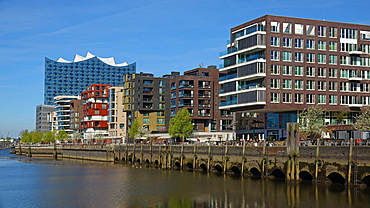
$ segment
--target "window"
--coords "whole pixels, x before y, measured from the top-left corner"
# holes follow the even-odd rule
[[[294,88],[297,90],[302,90],[303,88],[303,80],[295,80],[294,83]]]
[[[270,53],[271,57],[271,60],[278,60],[276,61],[281,60],[279,58],[280,54],[279,51],[271,51],[271,55]]]
[[[326,62],[326,55],[324,54],[320,54],[316,55],[318,56],[318,63],[320,63],[325,64]]]
[[[160,81],[159,86],[164,87],[165,87],[165,81]]]
[[[335,55],[329,55],[329,64],[337,64],[337,56]]]
[[[295,39],[295,48],[303,48],[303,39]]]
[[[321,91],[326,91],[326,82],[324,81],[318,81],[318,90]]]
[[[332,78],[337,78],[337,69],[333,68],[329,68],[329,77]]]
[[[271,103],[279,103],[280,101],[280,93],[271,93]]]
[[[283,101],[282,99],[283,103],[291,103],[291,93],[283,93],[283,99],[282,97]]]
[[[158,111],[157,114],[157,116],[165,116],[164,113],[164,111]]]
[[[315,54],[311,53],[307,53],[306,56],[306,62],[310,63],[314,63],[315,61]]]
[[[283,38],[283,47],[292,47],[292,39],[290,38]]]
[[[292,59],[292,53],[290,52],[283,52],[283,61],[291,61]]]
[[[293,102],[298,103],[303,103],[303,94],[295,94],[295,101]]]
[[[330,95],[329,98],[329,104],[337,104],[337,95]]]
[[[317,71],[318,78],[319,77],[326,77],[326,68],[319,67]]]
[[[347,43],[341,43],[341,51],[347,51],[345,52],[350,51],[357,51],[357,44]]]
[[[271,22],[271,32],[280,32],[280,27],[279,29],[280,23],[278,22]]]
[[[315,102],[315,98],[314,100],[315,96],[312,94],[307,94],[306,97],[306,103],[309,104],[314,104]]]
[[[287,79],[283,79],[283,84],[282,82],[283,87],[282,85],[283,89],[291,89],[291,80]]]
[[[295,66],[295,76],[303,76],[303,66]]]
[[[315,49],[315,41],[313,40],[306,40],[306,48],[309,49]]]
[[[165,109],[165,104],[163,103],[159,103],[158,106],[159,109]]]
[[[333,27],[329,27],[329,37],[334,38],[338,37],[337,36],[337,28]]]
[[[283,33],[291,33],[291,29],[292,25],[291,23],[283,23]]]
[[[318,95],[318,103],[321,104],[326,104],[326,95]]]
[[[280,87],[280,79],[272,79],[270,80],[271,84],[270,82],[271,86],[271,88],[274,89],[279,89]]]
[[[315,76],[315,68],[313,67],[306,67],[306,76],[313,77]]]
[[[295,61],[296,62],[303,62],[303,53],[297,52],[295,52],[295,57],[294,55]]]
[[[306,25],[306,35],[314,36],[315,34],[315,26],[313,25]]]
[[[340,78],[349,78],[349,70],[347,69],[341,69],[340,71],[341,75],[340,73]]]
[[[348,91],[348,83],[342,82],[340,82],[340,91]]]
[[[318,26],[318,30],[317,33],[318,31],[318,36],[323,37],[327,36],[326,35],[326,27],[324,26]]]
[[[329,50],[332,51],[337,51],[337,42],[329,42]]]
[[[302,35],[303,33],[303,25],[301,24],[295,24],[295,34],[299,34]]]
[[[143,118],[143,124],[149,124],[150,122],[150,118]]]
[[[351,29],[341,28],[341,38],[350,39],[357,39],[357,30],[353,29]]]
[[[306,83],[306,89],[309,90],[315,90],[315,81],[311,80],[307,80]]]
[[[329,91],[337,91],[337,82],[329,82]]]
[[[165,88],[159,88],[159,92],[160,94],[164,94],[165,92]]]
[[[165,119],[163,118],[157,118],[157,124],[165,124]]]
[[[350,57],[342,56],[340,56],[340,64],[344,65],[348,65],[349,63]]]
[[[280,73],[280,65],[271,65],[271,74],[279,75]]]
[[[292,67],[290,66],[284,66],[286,65],[282,66],[283,71],[282,69],[283,75],[291,75],[292,73]]]
[[[370,40],[370,31],[360,31],[360,36],[361,40]]]
[[[274,46],[280,46],[280,38],[278,37],[271,37],[271,44],[269,45]]]
[[[318,50],[326,50],[326,42],[324,41],[318,41]]]

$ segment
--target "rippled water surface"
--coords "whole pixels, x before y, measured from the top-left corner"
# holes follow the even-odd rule
[[[348,189],[344,186],[327,183],[288,183],[284,181],[279,181],[244,178],[197,172],[153,169],[128,166],[128,165],[70,160],[55,160],[40,158],[28,158],[10,154],[8,150],[0,150],[0,207],[221,207],[349,207],[370,207],[370,188],[352,188]]]

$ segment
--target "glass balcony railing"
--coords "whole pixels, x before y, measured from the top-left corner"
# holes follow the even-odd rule
[[[219,56],[223,56],[237,51],[239,49],[232,47],[234,48],[229,48],[226,50],[219,53]]]
[[[219,77],[219,81],[222,81],[235,78],[237,77],[237,73],[233,73],[235,74],[230,74],[223,76]]]
[[[238,103],[237,100],[231,100],[227,101],[222,101],[220,104],[220,106],[224,106],[237,104]]]

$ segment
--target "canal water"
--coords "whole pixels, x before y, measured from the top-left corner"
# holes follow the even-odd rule
[[[40,208],[61,207],[169,207],[179,208],[184,207],[216,208],[231,207],[235,208],[244,207],[275,207],[279,208],[292,207],[333,207],[337,208],[344,207],[370,207],[370,189],[362,187],[354,188],[348,188],[342,185],[327,183],[288,183],[283,181],[255,179],[247,177],[242,178],[231,175],[223,175],[186,171],[165,170],[134,167],[129,165],[70,160],[54,160],[42,158],[31,158],[21,157],[13,154],[9,154],[9,150],[0,150],[0,207],[36,207]]]

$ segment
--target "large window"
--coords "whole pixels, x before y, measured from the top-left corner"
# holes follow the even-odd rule
[[[283,103],[291,103],[292,96],[291,95],[293,94],[289,93],[283,93]]]
[[[303,48],[303,39],[295,39],[295,48]]]
[[[283,38],[283,47],[292,47],[292,39],[290,38]]]
[[[283,79],[283,83],[282,86],[283,84],[283,89],[291,89],[291,80],[287,79]]]
[[[357,39],[357,30],[353,29],[351,29],[341,28],[341,38],[352,39]]]
[[[306,90],[315,90],[315,81],[311,80],[307,80],[306,83]]]
[[[335,55],[329,55],[329,64],[337,64],[337,56]]]
[[[315,54],[311,53],[306,53],[306,62],[309,63],[314,63],[315,61]]]
[[[319,77],[326,77],[326,68],[319,67],[317,71],[318,78]]]
[[[291,75],[292,73],[292,66],[288,66],[284,65],[282,67],[283,71],[282,69],[283,75]]]
[[[334,38],[338,37],[337,36],[337,28],[333,27],[329,27],[329,37]]]
[[[280,93],[271,93],[271,102],[274,103],[279,103],[280,101]]]
[[[306,67],[306,76],[313,77],[315,76],[315,67]]]
[[[324,81],[318,81],[318,90],[321,91],[326,91],[326,82]]]
[[[271,37],[271,43],[270,41],[271,46],[278,46],[276,47],[280,46],[280,38],[278,37]]]
[[[326,50],[326,41],[318,41],[318,50]]]
[[[325,64],[326,62],[326,55],[324,54],[320,54],[316,55],[318,56],[318,63],[320,63]]]
[[[295,61],[296,62],[303,62],[303,53],[299,52],[295,52],[294,56],[295,55],[294,57]]]
[[[271,22],[271,32],[280,32],[280,23],[278,22]]]
[[[337,104],[337,95],[330,95],[329,98],[329,104]]]
[[[303,76],[303,66],[295,66],[295,76]]]
[[[290,23],[283,23],[283,33],[291,33],[292,29],[292,24]]]
[[[303,33],[303,25],[301,24],[295,24],[295,34],[299,34],[302,35]]]
[[[271,79],[270,82],[272,90],[273,89],[279,89],[280,87],[280,79]]]
[[[315,34],[315,26],[313,25],[306,25],[306,35],[314,36]]]
[[[295,94],[295,101],[293,102],[298,103],[300,104],[303,103],[303,94]]]
[[[315,40],[306,40],[306,48],[309,49],[315,49]]]
[[[278,75],[280,74],[280,65],[271,65],[271,74]]]
[[[302,90],[303,88],[303,80],[295,80],[294,83],[294,88],[297,90]]]
[[[317,33],[318,31],[318,36],[323,37],[327,36],[326,35],[326,27],[324,26],[318,26],[318,30]]]
[[[276,61],[280,60],[280,55],[279,51],[271,51],[270,56],[271,60],[278,60]]]
[[[283,52],[283,61],[291,61],[292,59],[292,52]]]
[[[332,51],[337,51],[337,42],[329,42],[329,50]]]
[[[306,103],[309,104],[314,104],[315,102],[315,95],[311,94],[307,94],[306,97]]]
[[[337,91],[337,82],[329,82],[329,91]]]
[[[318,103],[321,104],[326,104],[326,95],[318,95]]]
[[[329,68],[329,77],[332,78],[337,78],[337,69],[333,68]]]

